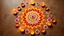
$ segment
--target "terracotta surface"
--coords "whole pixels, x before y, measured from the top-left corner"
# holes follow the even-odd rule
[[[15,28],[15,24],[14,19],[15,19],[11,11],[13,10],[11,9],[13,9],[20,5],[21,2],[25,2],[25,3],[30,1],[28,0],[24,0],[26,1],[22,0],[0,0],[0,36],[31,36],[29,35],[21,34],[18,29]],[[39,2],[40,3],[42,1],[47,5],[50,10],[51,10],[52,14],[57,21],[57,24],[55,26],[54,24],[52,29],[50,29],[46,30],[46,35],[41,34],[39,35],[35,35],[38,36],[64,36],[64,0],[35,0],[35,2]]]

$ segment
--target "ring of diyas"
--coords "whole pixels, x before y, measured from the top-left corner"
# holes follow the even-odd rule
[[[40,32],[45,33],[47,28],[48,29],[48,27],[52,27],[52,24],[55,24],[56,22],[55,18],[53,18],[53,16],[51,15],[51,12],[48,7],[43,2],[40,6],[41,6],[41,8],[38,7],[38,8],[37,7],[34,7],[35,5],[34,5],[35,3],[31,4],[32,5],[32,7],[25,7],[25,4],[24,3],[21,3],[21,6],[19,6],[17,9],[13,9],[13,13],[15,17],[15,23],[16,23],[16,26],[14,27],[19,28],[19,29],[21,32],[25,32],[25,34],[29,34],[30,33],[31,35],[34,35],[34,34],[40,34]],[[37,5],[39,5],[37,4]],[[24,9],[23,9],[24,8]],[[41,9],[42,8],[42,9]]]

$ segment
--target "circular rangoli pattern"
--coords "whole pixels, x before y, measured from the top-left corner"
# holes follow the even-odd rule
[[[56,23],[56,21],[51,14],[51,13],[47,7],[47,5],[46,7],[44,3],[41,4],[41,8],[45,9],[44,10],[44,11],[41,9],[37,7],[31,7],[27,8],[26,9],[25,6],[24,2],[23,4],[22,2],[21,5],[21,7],[19,6],[17,9],[13,9],[13,13],[15,17],[16,28],[20,28],[18,29],[22,32],[25,32],[25,34],[29,34],[33,35],[36,34],[40,34],[40,32],[45,33],[45,30],[49,29],[47,28],[51,26],[52,26],[52,24]],[[32,2],[31,5],[34,6],[35,6],[35,2]],[[22,9],[20,9],[22,8],[20,7],[25,8],[24,10],[22,12]],[[39,4],[38,2],[37,6]]]
[[[43,18],[43,12],[41,10],[33,8],[29,9],[31,10],[27,9],[26,8],[25,12],[22,12],[24,15],[21,14],[21,20],[23,21],[20,21],[26,24],[24,25],[34,26],[41,25],[43,21],[44,16]]]

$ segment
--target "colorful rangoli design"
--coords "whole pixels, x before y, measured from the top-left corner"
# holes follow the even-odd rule
[[[52,24],[56,23],[56,20],[53,18],[53,16],[51,15],[51,12],[49,9],[44,3],[42,3],[40,5],[41,8],[38,7],[34,7],[37,6],[39,3],[36,3],[32,1],[30,4],[29,3],[26,3],[27,5],[29,4],[29,5],[32,5],[30,7],[26,7],[26,5],[24,3],[21,3],[21,6],[18,7],[17,9],[13,9],[13,13],[15,17],[15,22],[16,22],[16,28],[19,28],[21,32],[25,32],[25,34],[31,34],[31,35],[34,35],[34,34],[40,34],[40,32],[45,33],[48,28],[48,27],[52,26]],[[38,4],[36,5],[36,4]],[[26,8],[25,7],[26,7]],[[25,8],[25,9],[24,8]],[[23,10],[24,9],[24,10]]]

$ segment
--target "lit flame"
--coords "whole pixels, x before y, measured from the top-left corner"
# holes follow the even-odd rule
[[[30,4],[34,4],[35,2],[32,0],[31,0]]]
[[[46,31],[44,29],[40,31],[43,33]]]
[[[24,30],[24,28],[23,27],[19,27],[19,29],[22,33]]]
[[[33,29],[30,33],[31,33],[32,36],[34,33]]]

